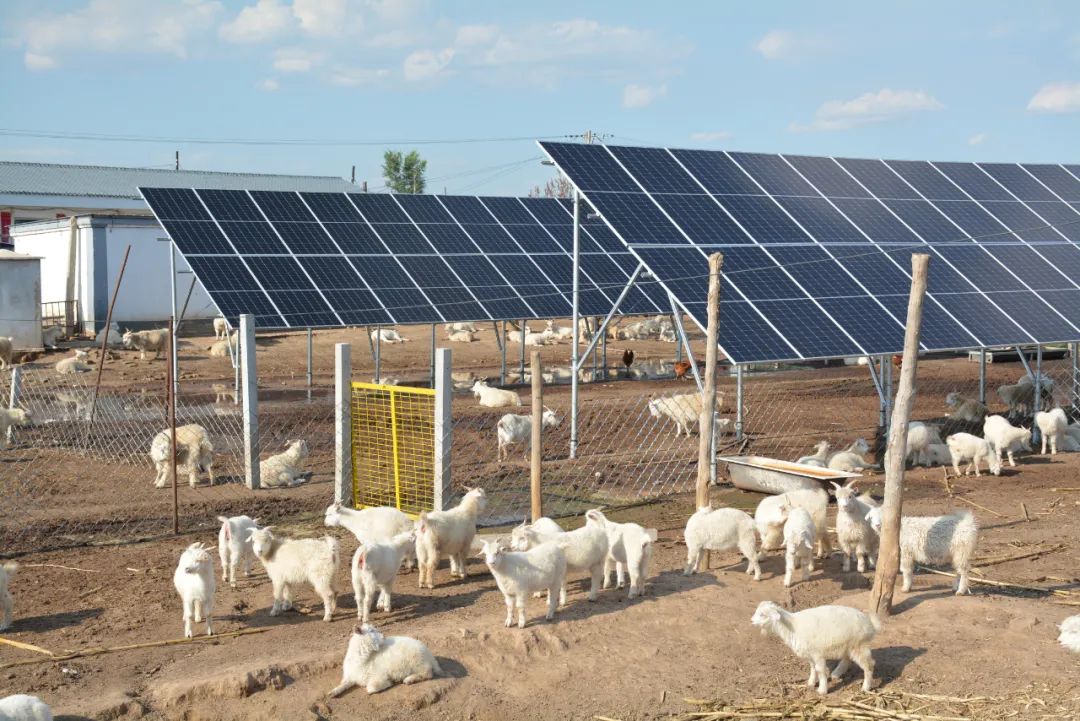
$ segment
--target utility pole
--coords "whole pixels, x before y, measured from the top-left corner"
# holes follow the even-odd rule
[[[180,157],[179,150],[175,150],[175,165],[174,169],[179,172],[180,166]]]
[[[352,164],[351,173],[351,180],[350,182],[355,185],[356,181],[356,166]]]

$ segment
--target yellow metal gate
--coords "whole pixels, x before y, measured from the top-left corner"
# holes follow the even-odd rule
[[[355,507],[393,506],[412,516],[435,507],[435,407],[436,391],[431,389],[353,382],[351,394],[352,485]]]

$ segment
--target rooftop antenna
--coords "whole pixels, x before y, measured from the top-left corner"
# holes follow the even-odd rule
[[[351,177],[351,183],[354,184],[356,183],[356,166],[352,164]]]
[[[174,169],[179,172],[180,166],[180,157],[179,150],[175,150],[175,165]]]

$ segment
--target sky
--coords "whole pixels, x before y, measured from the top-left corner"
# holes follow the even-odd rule
[[[171,167],[176,149],[186,169],[349,176],[352,165],[373,191],[380,188],[383,151],[417,149],[428,161],[429,192],[520,195],[551,177],[553,169],[541,165],[536,140],[602,132],[607,143],[846,156],[952,160],[1080,162],[1080,3],[1068,1],[753,2],[619,2],[565,3],[409,0],[0,0],[0,160]]]

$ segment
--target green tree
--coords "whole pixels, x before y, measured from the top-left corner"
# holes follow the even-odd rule
[[[427,162],[414,150],[405,155],[401,152],[388,150],[384,153],[383,175],[387,186],[393,193],[412,194],[419,194],[424,192],[426,187],[425,177]]]

